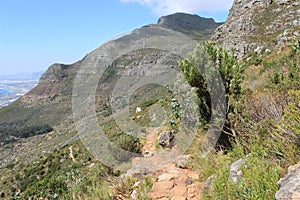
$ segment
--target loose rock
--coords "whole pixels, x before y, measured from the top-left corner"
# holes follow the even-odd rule
[[[190,159],[190,156],[188,155],[181,155],[183,156],[178,156],[176,159],[176,167],[186,169],[184,168],[188,168],[188,164]]]
[[[241,168],[244,164],[245,166],[245,160],[243,159],[241,159],[237,161],[232,164],[230,168],[230,173],[228,179],[229,181],[233,181],[234,183],[238,183],[241,178],[242,178],[243,174],[241,170]]]
[[[165,131],[161,133],[160,134],[158,137],[158,142],[161,146],[166,147],[171,147],[173,144],[173,140],[175,135],[175,131],[173,130],[167,130],[169,131]]]

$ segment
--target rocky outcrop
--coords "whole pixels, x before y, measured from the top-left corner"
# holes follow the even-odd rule
[[[273,0],[235,0],[231,9],[230,8],[229,19],[231,19],[237,17],[238,17],[245,12],[254,7],[259,6],[268,6],[273,3]]]
[[[278,183],[279,187],[279,189],[276,193],[275,196],[276,200],[299,200],[300,198],[300,163],[299,161],[296,165],[289,167],[288,172],[284,177],[280,179]]]
[[[212,40],[218,43],[228,49],[234,48],[236,54],[239,58],[244,56],[247,52],[274,47],[282,46],[288,42],[300,37],[299,33],[300,19],[300,7],[298,2],[294,0],[235,0],[231,9],[227,20],[224,24],[217,28],[212,37]]]

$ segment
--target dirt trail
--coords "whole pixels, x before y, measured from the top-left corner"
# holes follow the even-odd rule
[[[135,158],[132,160],[133,168],[128,171],[128,174],[134,175],[143,172],[145,172],[157,180],[153,184],[152,188],[148,195],[151,199],[156,200],[196,200],[200,199],[200,192],[203,187],[203,183],[200,183],[198,174],[194,171],[190,169],[183,169],[176,167],[175,160],[177,153],[176,146],[171,149],[164,150],[158,151],[156,145],[156,141],[159,130],[159,128],[148,128],[147,133],[146,140],[142,151],[145,157],[141,158]],[[159,155],[162,152],[164,152],[164,156]]]

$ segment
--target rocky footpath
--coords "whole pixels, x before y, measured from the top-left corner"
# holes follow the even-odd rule
[[[148,194],[149,197],[154,200],[196,200],[200,199],[200,192],[204,186],[199,180],[199,175],[189,167],[190,156],[188,155],[172,156],[173,155],[178,153],[176,143],[173,142],[174,137],[168,137],[162,138],[162,136],[174,136],[175,132],[171,130],[167,131],[161,131],[160,128],[148,128],[144,146],[142,151],[143,157],[135,158],[132,159],[132,163],[133,167],[127,171],[127,173],[121,176],[124,178],[127,176],[135,177],[141,180],[146,176],[151,176],[153,181],[152,187]],[[162,151],[163,152],[171,155],[171,160],[161,160]],[[131,191],[131,198],[136,200],[136,191]],[[161,143],[161,150],[156,146],[156,142],[160,141],[165,141]],[[167,144],[173,143],[173,145],[164,145]],[[136,184],[140,182],[139,180]]]
[[[190,169],[185,169],[177,167],[176,168],[176,164],[172,163],[159,172],[156,180],[153,185],[149,195],[151,199],[170,200],[196,200],[200,199],[200,192],[203,186],[203,184],[199,182],[199,178],[198,174]]]

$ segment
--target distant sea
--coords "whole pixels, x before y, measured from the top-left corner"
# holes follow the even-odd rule
[[[7,94],[11,93],[11,91],[3,89],[0,89],[0,95]]]

